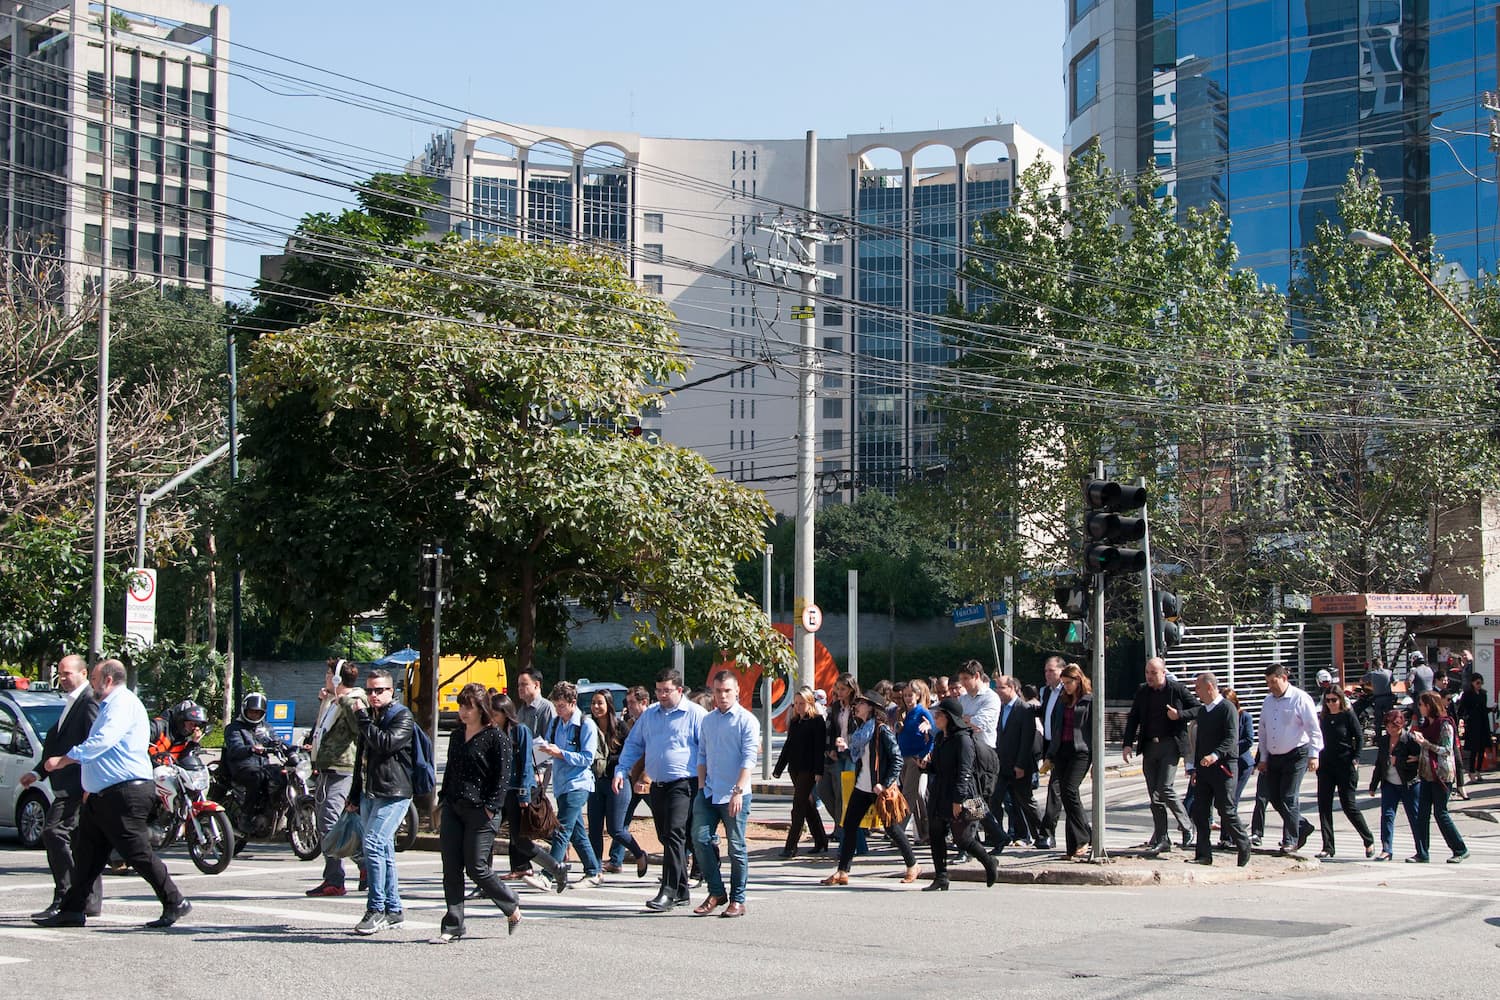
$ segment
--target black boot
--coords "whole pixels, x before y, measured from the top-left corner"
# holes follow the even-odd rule
[[[948,891],[950,887],[949,881],[946,875],[937,875],[930,884],[921,890],[925,892],[932,891]]]
[[[987,852],[976,842],[971,842],[973,846],[969,848],[969,853],[983,865],[986,875],[986,887],[992,887],[995,883],[998,873],[998,865],[994,856]]]

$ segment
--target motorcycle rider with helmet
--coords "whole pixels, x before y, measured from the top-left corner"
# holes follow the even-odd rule
[[[244,696],[239,715],[225,730],[223,765],[228,768],[230,779],[246,789],[242,821],[247,827],[252,825],[273,783],[283,775],[280,765],[267,759],[269,748],[284,745],[265,722],[268,701],[264,693],[252,692]]]
[[[162,715],[152,720],[148,750],[154,764],[181,761],[184,754],[199,743],[207,731],[209,725],[206,711],[193,700],[185,700],[175,705]]]

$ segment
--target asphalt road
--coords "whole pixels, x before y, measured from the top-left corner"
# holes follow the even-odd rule
[[[0,843],[0,992],[18,998],[306,997],[547,996],[590,997],[979,997],[1112,998],[1217,995],[1301,998],[1489,995],[1500,971],[1500,826],[1459,817],[1474,857],[1463,865],[1415,865],[1336,859],[1313,875],[1213,886],[1122,889],[956,884],[946,894],[898,884],[899,860],[886,851],[856,863],[853,887],[821,888],[815,880],[831,868],[827,860],[780,862],[769,849],[753,858],[748,917],[733,921],[644,911],[652,886],[628,876],[559,896],[521,888],[524,921],[513,938],[490,904],[471,903],[468,938],[450,946],[430,946],[442,908],[438,857],[421,852],[399,855],[408,925],[369,939],[351,933],[364,908],[361,897],[307,899],[321,865],[297,862],[286,848],[254,846],[220,876],[201,876],[179,849],[166,859],[196,908],[183,925],[163,933],[140,929],[159,909],[146,884],[132,876],[107,878],[105,914],[83,929],[41,930],[26,919],[51,896],[43,855]],[[1133,782],[1123,777],[1110,790],[1125,800]],[[1402,824],[1397,845],[1410,844]],[[1358,840],[1341,825],[1346,844]]]

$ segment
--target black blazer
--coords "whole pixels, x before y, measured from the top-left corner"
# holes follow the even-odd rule
[[[1347,709],[1338,713],[1319,712],[1319,719],[1325,746],[1319,755],[1319,766],[1346,766],[1356,763],[1363,746],[1361,728],[1354,713]]]
[[[952,823],[952,805],[978,795],[974,774],[976,754],[973,731],[966,727],[938,739],[934,746],[928,769],[928,811],[930,817],[939,817]]]
[[[1395,767],[1404,785],[1416,781],[1421,750],[1411,738],[1409,732],[1403,732],[1399,738],[1394,754]],[[1376,741],[1377,755],[1370,782],[1369,791],[1373,795],[1386,779],[1386,772],[1392,761],[1392,754],[1388,735],[1382,734]]]
[[[1028,776],[1036,771],[1039,739],[1034,715],[1026,703],[1018,697],[1010,701],[1010,714],[1004,725],[997,730],[997,755],[999,759],[1001,781],[1014,780],[1014,768],[1022,768]],[[1002,705],[1001,714],[1003,719],[1006,707]]]
[[[1232,703],[1222,698],[1218,705],[1211,708],[1204,706],[1197,713],[1196,739],[1192,757],[1195,764],[1210,754],[1216,754],[1218,759],[1215,768],[1222,766],[1219,776],[1226,776],[1234,773],[1237,763],[1239,731],[1239,714]]]
[[[819,713],[803,717],[794,717],[789,721],[785,741],[774,767],[774,776],[780,778],[784,770],[788,768],[794,773],[810,773],[821,776],[825,770],[825,747],[827,723]]]
[[[63,755],[86,740],[99,713],[99,705],[90,686],[85,682],[84,689],[65,717],[43,738],[42,759]],[[38,771],[39,780],[49,781],[55,796],[76,796],[82,793],[80,765],[73,764],[52,772]]]
[[[1075,753],[1086,754],[1091,751],[1091,717],[1092,695],[1082,695],[1074,705],[1074,718],[1072,747]],[[1064,706],[1060,696],[1057,701],[1053,717],[1053,734],[1047,749],[1047,756],[1050,760],[1056,757],[1062,746]]]
[[[1124,726],[1122,745],[1132,747],[1136,752],[1143,753],[1145,749],[1145,716],[1149,709],[1151,690],[1148,684],[1142,684],[1136,692]],[[1165,681],[1166,705],[1177,708],[1180,712],[1197,707],[1200,703],[1193,693],[1181,682],[1169,677]],[[1176,720],[1165,718],[1165,734],[1176,742],[1179,756],[1186,757],[1189,751],[1186,719],[1180,717]]]

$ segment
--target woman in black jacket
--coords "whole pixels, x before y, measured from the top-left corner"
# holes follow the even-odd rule
[[[932,711],[938,734],[928,767],[928,807],[929,837],[935,878],[923,891],[945,891],[949,888],[946,840],[950,830],[957,847],[981,862],[986,872],[986,886],[993,886],[998,870],[997,862],[975,839],[976,822],[962,818],[963,802],[978,798],[979,790],[975,778],[975,758],[974,731],[965,721],[962,707],[957,699],[945,698]]]
[[[1356,803],[1357,763],[1363,747],[1361,727],[1344,693],[1336,686],[1331,686],[1323,693],[1323,706],[1319,716],[1324,745],[1319,755],[1317,775],[1317,791],[1322,847],[1317,858],[1331,858],[1335,856],[1332,804],[1336,792],[1343,812],[1363,840],[1366,858],[1374,856],[1374,839]]]
[[[792,858],[796,854],[803,828],[806,823],[813,840],[815,853],[822,854],[828,850],[829,838],[812,797],[813,788],[825,770],[826,722],[818,711],[815,694],[811,687],[803,687],[796,694],[787,728],[785,742],[774,767],[774,776],[779,779],[785,770],[790,770],[793,784],[790,826],[781,858]]]
[[[472,682],[458,692],[458,713],[461,725],[451,732],[443,780],[438,795],[441,811],[439,840],[443,873],[443,889],[447,909],[441,921],[437,943],[451,943],[464,934],[464,874],[507,916],[509,934],[521,920],[517,897],[492,869],[489,860],[512,776],[513,748],[509,736],[495,725],[486,687]]]
[[[862,821],[885,789],[894,788],[899,792],[903,761],[895,735],[885,721],[885,705],[882,699],[860,693],[853,702],[853,721],[848,739],[839,736],[835,745],[839,753],[850,753],[854,766],[854,786],[844,811],[838,869],[820,883],[826,885],[848,885],[848,875],[856,848],[857,837]],[[912,883],[920,874],[915,855],[901,823],[885,826],[886,835],[898,848],[907,867],[901,882]]]
[[[1481,769],[1485,753],[1493,741],[1490,719],[1490,709],[1482,675],[1476,672],[1470,675],[1462,694],[1456,702],[1455,711],[1458,720],[1462,722],[1463,730],[1462,742],[1465,769],[1476,782],[1482,780]]]
[[[1066,857],[1078,862],[1088,858],[1092,839],[1092,824],[1082,805],[1080,787],[1091,766],[1091,722],[1092,700],[1090,683],[1078,665],[1070,663],[1063,669],[1060,681],[1063,693],[1055,704],[1051,738],[1046,754],[1057,774],[1053,780],[1060,782],[1060,796],[1066,821]]]
[[[1415,841],[1418,824],[1417,814],[1416,785],[1420,749],[1406,730],[1406,716],[1401,710],[1392,708],[1384,716],[1385,733],[1377,740],[1377,754],[1369,791],[1373,796],[1378,786],[1381,797],[1380,831],[1381,851],[1375,860],[1388,862],[1393,856],[1393,838],[1397,804],[1403,805]]]

